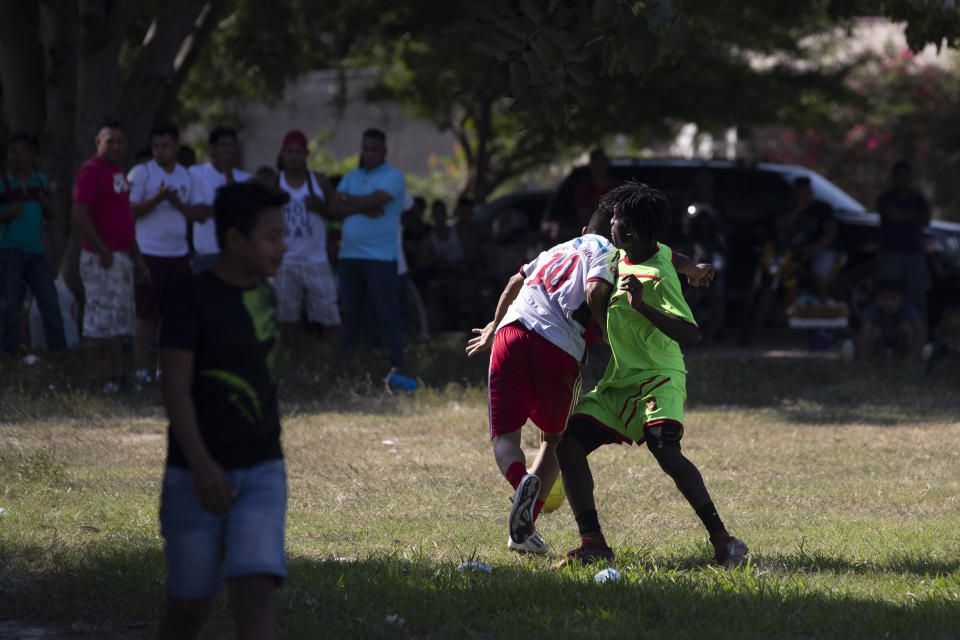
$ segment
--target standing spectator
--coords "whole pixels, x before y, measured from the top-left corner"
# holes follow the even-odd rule
[[[36,300],[42,318],[46,342],[51,351],[66,349],[63,323],[52,271],[44,253],[43,238],[43,216],[53,210],[47,178],[33,170],[33,141],[28,135],[20,134],[12,136],[7,149],[8,170],[0,178],[0,274],[2,278],[0,293],[0,306],[3,310],[3,351],[11,357],[16,355],[20,345],[19,326],[19,313],[21,306],[21,282],[25,282]]]
[[[191,146],[184,144],[180,144],[177,151],[177,163],[187,169],[188,169],[196,164],[196,154]]]
[[[878,265],[881,278],[893,278],[904,283],[904,299],[911,304],[925,317],[927,310],[926,291],[928,287],[928,275],[922,230],[928,225],[931,216],[928,202],[921,192],[911,187],[912,173],[910,165],[901,159],[894,166],[891,173],[891,187],[880,196],[877,207],[881,217],[881,232]]]
[[[138,383],[152,383],[155,366],[150,357],[151,346],[154,339],[164,297],[171,282],[191,273],[187,235],[187,223],[193,211],[186,203],[191,202],[191,177],[188,170],[177,163],[179,132],[173,124],[159,124],[149,132],[153,159],[137,165],[126,176],[130,186],[130,202],[135,221],[137,244],[150,271],[150,280],[135,285],[136,317],[136,329],[134,343],[135,376]]]
[[[297,352],[302,332],[301,314],[305,305],[308,321],[323,324],[325,339],[338,343],[342,339],[335,281],[328,260],[326,245],[326,231],[323,218],[327,208],[325,193],[332,193],[332,188],[326,177],[306,168],[307,140],[302,131],[292,130],[284,137],[281,151],[283,168],[278,177],[277,186],[291,197],[283,210],[286,225],[284,239],[288,249],[274,281],[277,297],[277,318],[281,324],[285,346],[292,354]]]
[[[585,226],[589,221],[591,216],[602,196],[618,185],[619,181],[609,174],[610,161],[604,151],[598,148],[590,153],[588,174],[576,187],[573,198],[579,224]]]
[[[404,349],[404,328],[401,322],[397,292],[397,232],[405,191],[404,175],[385,161],[387,150],[384,133],[377,129],[369,129],[362,135],[361,167],[350,172],[341,180],[329,209],[332,216],[344,220],[339,258],[340,290],[344,320],[344,349],[357,347],[361,338],[362,316],[369,311],[364,304],[370,291],[374,304],[373,310],[385,331],[391,374],[402,365]]]
[[[278,175],[275,169],[269,166],[262,166],[256,170],[253,177],[253,181],[264,186],[276,187]]]
[[[95,139],[97,154],[82,165],[75,179],[72,218],[83,239],[79,270],[86,297],[83,321],[83,333],[86,343],[88,371],[89,376],[101,376],[102,356],[106,353],[109,379],[103,388],[105,393],[115,393],[120,390],[125,369],[120,338],[134,334],[134,275],[149,279],[149,273],[136,244],[134,219],[129,200],[130,187],[120,163],[126,151],[125,133],[118,121],[110,120],[102,124]]]
[[[194,260],[194,271],[198,273],[212,268],[216,262],[220,250],[217,240],[213,209],[213,205],[217,189],[227,183],[251,181],[251,175],[235,167],[237,148],[237,135],[234,129],[223,126],[218,126],[212,130],[209,136],[209,142],[211,161],[203,164],[191,167],[190,171],[193,181],[193,196],[191,204],[195,205],[193,231],[193,243],[196,254]]]

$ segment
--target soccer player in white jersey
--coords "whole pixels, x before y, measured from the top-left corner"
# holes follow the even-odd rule
[[[490,433],[496,460],[501,472],[516,490],[510,514],[508,548],[520,552],[546,553],[549,547],[535,530],[535,522],[560,472],[555,448],[578,397],[581,383],[580,368],[586,349],[582,327],[572,316],[585,301],[604,331],[606,308],[617,272],[616,249],[609,240],[609,214],[597,210],[583,230],[583,235],[545,251],[510,278],[499,299],[494,320],[482,329],[475,329],[466,351],[469,357],[491,347],[488,381]],[[529,418],[541,431],[541,443],[537,457],[528,472],[519,432]],[[712,267],[700,267],[678,253],[674,264],[693,286],[708,284],[713,275]]]
[[[606,238],[593,232],[593,225],[604,221],[591,219],[584,235],[543,252],[510,279],[499,299],[494,320],[483,329],[475,329],[467,348],[468,357],[490,347],[489,394],[490,432],[496,461],[501,471],[516,491],[510,519],[509,549],[545,553],[548,547],[533,528],[536,518],[559,473],[555,447],[566,424],[570,408],[577,399],[580,382],[580,365],[587,347],[582,337],[583,328],[571,316],[586,300],[593,314],[602,319],[616,275],[615,249]],[[539,453],[528,474],[519,431],[529,417],[542,432]]]

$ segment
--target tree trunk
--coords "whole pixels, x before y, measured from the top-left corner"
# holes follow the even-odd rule
[[[20,0],[1,0],[0,8],[0,83],[3,87],[3,104],[9,129],[14,133],[23,132],[36,137],[41,131],[45,120],[44,71],[44,59],[40,39],[40,18],[37,3]]]
[[[119,65],[119,54],[125,31],[138,6],[136,2],[112,2],[108,0],[79,0],[79,27],[77,85],[74,141],[77,160],[85,158],[93,152],[93,142],[99,125],[106,117],[117,117],[119,89],[118,81]]]
[[[160,111],[169,107],[195,56],[196,49],[210,33],[226,3],[222,0],[167,0],[162,3],[128,79],[123,88],[118,111],[126,128],[130,151],[147,146],[149,130]]]
[[[41,4],[42,45],[45,52],[46,80],[45,98],[46,102],[46,120],[41,140],[40,166],[49,180],[57,208],[48,222],[45,239],[48,258],[55,273],[59,272],[69,236],[73,178],[78,167],[73,145],[65,142],[74,140],[77,78],[77,4],[75,0],[44,0]]]

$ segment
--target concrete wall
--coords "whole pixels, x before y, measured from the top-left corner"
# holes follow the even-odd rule
[[[325,132],[331,135],[325,145],[327,150],[339,158],[359,153],[362,132],[369,127],[381,128],[387,134],[388,162],[405,173],[424,175],[429,172],[428,160],[432,153],[447,156],[453,154],[454,138],[451,133],[439,131],[432,123],[411,117],[396,105],[367,104],[363,100],[363,90],[373,81],[375,70],[354,70],[347,76],[346,107],[342,112],[334,103],[339,83],[336,71],[322,70],[310,72],[289,83],[282,98],[274,104],[252,103],[241,112],[243,127],[239,134],[243,152],[242,167],[251,171],[264,164],[274,166],[284,134],[291,129],[300,129],[310,138]]]

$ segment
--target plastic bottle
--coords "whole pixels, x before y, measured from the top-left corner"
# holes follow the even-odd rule
[[[398,374],[395,370],[391,369],[385,378],[385,382],[387,386],[388,390],[400,390],[408,393],[412,393],[419,387],[419,383],[415,379]]]

